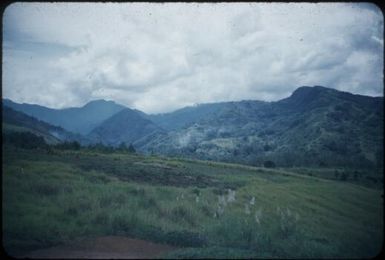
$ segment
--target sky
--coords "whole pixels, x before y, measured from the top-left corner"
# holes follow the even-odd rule
[[[53,108],[77,107],[97,99],[112,100],[123,105],[150,113],[164,113],[195,104],[226,101],[255,100],[275,101],[289,96],[297,87],[319,85],[353,93],[374,96],[383,96],[383,14],[374,4],[364,3],[172,3],[13,3],[6,8],[3,15],[3,32],[2,91],[3,97],[18,102],[38,104]]]

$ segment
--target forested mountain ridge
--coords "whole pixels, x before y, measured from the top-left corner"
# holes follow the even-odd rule
[[[353,94],[319,86],[298,88],[287,98],[273,102],[266,102],[253,100],[204,104],[183,108],[170,113],[148,115],[140,111],[123,107],[111,101],[93,101],[81,108],[81,116],[88,118],[88,110],[91,116],[107,107],[107,112],[101,112],[96,125],[85,135],[91,142],[117,146],[122,143],[133,143],[138,152],[184,157],[242,163],[260,166],[268,161],[279,166],[294,166],[383,167],[383,128],[384,124],[383,97],[372,97]],[[44,121],[44,113],[30,112],[36,110],[36,105],[19,104],[6,100],[3,105],[10,104],[14,107],[33,108],[29,113],[35,113],[39,119]],[[38,106],[40,112],[48,109]]]
[[[134,110],[126,108],[112,116],[104,121],[98,126],[92,130],[88,136],[91,139],[95,142],[99,142],[108,145],[118,146],[119,144],[123,143],[127,144],[136,142],[143,138],[147,136],[156,133],[160,133],[164,131],[162,129],[151,121],[143,117],[141,114]]]
[[[277,165],[290,166],[312,165],[317,166],[337,166],[352,165],[365,167],[378,165],[382,164],[383,144],[383,98],[355,95],[319,86],[298,88],[290,97],[276,102],[245,101],[228,103],[210,116],[203,119],[190,126],[170,132],[155,139],[143,146],[144,150],[163,154],[235,162],[239,162],[256,165],[261,165],[266,161],[274,161]]]

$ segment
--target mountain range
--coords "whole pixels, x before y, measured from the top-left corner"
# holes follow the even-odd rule
[[[2,118],[3,128],[2,126],[3,133],[18,132],[29,132],[37,136],[43,137],[46,143],[51,144],[57,144],[64,141],[76,141],[80,143],[86,144],[90,144],[91,140],[88,139],[79,134],[75,134],[66,130],[61,127],[55,126],[27,115],[27,114],[17,111],[7,106],[3,106],[2,114]]]
[[[53,109],[38,105],[32,104],[19,104],[7,99],[3,99],[3,105],[4,105],[48,123],[54,125],[59,126],[69,131],[83,135],[87,135],[92,130],[105,120],[125,108],[125,107],[112,101],[99,100],[91,101],[82,107],[78,108]]]
[[[3,99],[3,123],[11,124],[13,116],[19,118],[18,126],[22,125],[21,113],[28,117],[27,123],[33,117],[62,131],[66,131],[68,139],[79,140],[82,144],[99,143],[116,146],[123,142],[132,143],[139,152],[202,159],[242,163],[260,166],[268,160],[279,166],[320,166],[359,167],[383,167],[383,97],[372,97],[353,94],[319,86],[298,88],[287,98],[273,102],[249,100],[244,101],[203,104],[184,108],[168,113],[148,115],[138,110],[131,109],[111,101],[100,100],[92,101],[80,108],[52,109],[37,105],[19,104],[7,99]]]

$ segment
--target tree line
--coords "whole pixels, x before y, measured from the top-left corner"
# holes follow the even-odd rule
[[[107,153],[111,152],[116,152],[137,153],[134,147],[131,143],[127,145],[127,144],[123,142],[118,146],[116,147],[100,143],[83,146],[77,141],[65,141],[57,144],[51,145],[46,142],[42,136],[38,136],[32,133],[28,132],[7,132],[2,135],[3,140],[3,144],[7,144],[26,149],[44,149],[49,150],[53,148],[60,150],[78,150],[83,149]]]

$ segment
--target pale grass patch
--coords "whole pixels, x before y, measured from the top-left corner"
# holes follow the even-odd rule
[[[260,221],[262,217],[262,210],[260,207],[257,211],[256,209],[255,216],[255,220],[258,225],[260,224]]]
[[[254,205],[255,203],[255,197],[253,196],[250,201],[249,203],[250,205]]]
[[[251,212],[248,204],[245,204],[245,214],[250,215]]]
[[[233,202],[237,199],[235,199],[236,191],[234,190],[228,189],[227,202]]]

